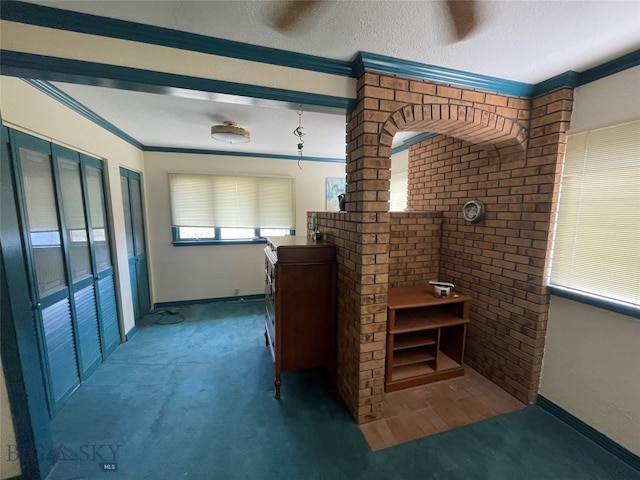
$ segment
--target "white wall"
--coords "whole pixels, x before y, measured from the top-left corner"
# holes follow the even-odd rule
[[[391,175],[404,172],[408,171],[408,166],[409,148],[402,151],[392,155],[391,158]]]
[[[146,198],[152,292],[153,303],[228,297],[233,296],[236,287],[241,295],[264,294],[263,244],[253,245],[222,245],[172,246],[168,173],[211,173],[291,176],[295,178],[296,202],[296,228],[299,235],[306,235],[306,211],[325,211],[325,177],[345,177],[345,164],[303,161],[299,170],[296,161],[243,157],[145,152],[144,182]]]
[[[135,325],[128,268],[125,231],[119,168],[121,166],[137,171],[143,171],[143,157],[142,152],[114,135],[98,126],[21,80],[13,77],[0,77],[0,104],[3,122],[11,127],[42,138],[103,159],[106,167],[110,203],[111,223],[113,227],[115,251],[116,288],[119,292],[122,322],[125,334]]]
[[[557,405],[634,453],[640,456],[640,320],[554,296],[551,300],[541,381],[539,393]],[[640,66],[576,88],[574,111],[572,117],[572,131],[582,131],[625,122],[640,118]]]
[[[574,107],[571,120],[570,134],[594,129],[606,127],[631,121],[640,118],[640,66],[637,66],[580,87],[576,88],[574,92]]]

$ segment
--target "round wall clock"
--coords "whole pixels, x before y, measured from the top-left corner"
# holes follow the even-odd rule
[[[471,200],[464,205],[462,210],[463,214],[465,220],[472,223],[476,223],[483,219],[485,214],[485,207],[484,203],[478,200]]]

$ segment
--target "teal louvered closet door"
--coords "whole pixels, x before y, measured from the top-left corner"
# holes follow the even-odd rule
[[[28,268],[30,274],[32,303],[36,317],[51,413],[52,417],[72,391],[96,369],[121,340],[106,208],[102,161],[19,132],[11,131],[10,135],[16,175]]]
[[[80,370],[76,346],[76,331],[72,315],[72,300],[68,280],[60,214],[57,207],[58,203],[50,143],[18,132],[12,131],[10,135],[18,182],[23,231],[31,288],[31,301],[35,316],[47,387],[50,410],[52,415],[64,399],[80,384]]]
[[[83,379],[87,377],[102,361],[102,351],[98,319],[93,269],[89,241],[89,236],[81,175],[80,155],[76,152],[53,144],[54,165],[57,170],[59,183],[59,207],[62,212],[63,239],[66,249],[71,282],[72,310],[76,327],[76,340],[78,348],[79,362]]]
[[[90,221],[90,229],[89,229],[97,290],[98,309],[101,327],[103,355],[107,355],[113,351],[121,341],[121,334],[120,330],[114,278],[107,211],[105,203],[103,165],[102,161],[82,155],[82,165],[86,182],[86,193],[85,197],[88,202],[88,209]]]

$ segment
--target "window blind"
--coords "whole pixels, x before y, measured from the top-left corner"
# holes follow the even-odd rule
[[[407,203],[408,174],[406,171],[397,173],[391,175],[390,182],[390,211],[406,211]]]
[[[636,305],[640,305],[640,121],[568,136],[552,259],[550,281],[553,284]]]
[[[215,227],[228,228],[233,227],[280,228],[295,229],[294,183],[293,178],[277,177],[226,176],[190,174],[170,174],[169,178],[172,216],[172,226],[177,227]]]

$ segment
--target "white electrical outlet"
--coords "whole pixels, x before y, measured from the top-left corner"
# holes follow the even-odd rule
[[[234,291],[234,296],[235,296],[239,295],[240,290],[239,288],[235,288]]]

